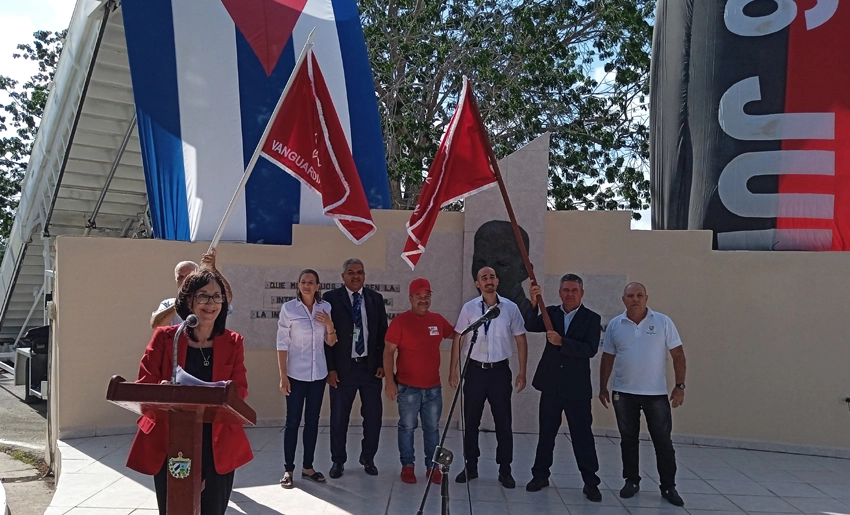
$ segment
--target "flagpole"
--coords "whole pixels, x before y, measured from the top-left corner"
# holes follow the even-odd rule
[[[474,93],[470,95],[471,105],[485,139],[489,159],[500,190],[519,249],[532,286],[538,285],[530,260],[527,249],[524,242],[498,165],[498,161],[493,150],[488,131],[484,125],[477,104]],[[553,331],[552,323],[545,305],[542,295],[537,295],[537,304],[541,311],[543,321],[547,331]]]
[[[313,45],[315,28],[309,33],[304,47],[301,52],[290,76],[260,139],[232,198],[228,206],[217,230],[211,242],[208,253],[211,253],[217,246],[225,228],[231,217],[238,199],[244,189],[247,182],[257,162],[263,147],[276,117],[300,67],[307,55],[308,51]]]

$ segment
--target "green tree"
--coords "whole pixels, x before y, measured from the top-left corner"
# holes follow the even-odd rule
[[[48,97],[48,88],[52,81],[66,32],[37,31],[33,35],[34,39],[32,44],[19,44],[13,57],[37,62],[38,71],[26,81],[21,84],[10,77],[0,75],[0,90],[8,97],[8,101],[0,104],[0,246],[4,247],[12,226],[17,208],[21,181],[24,176],[41,117]]]
[[[360,0],[361,17],[373,67],[386,142],[393,208],[413,209],[426,171],[456,104],[464,75],[470,77],[497,155],[501,158],[548,130],[551,134],[549,208],[554,209],[647,209],[649,202],[649,184],[644,172],[648,158],[647,97],[654,0]]]

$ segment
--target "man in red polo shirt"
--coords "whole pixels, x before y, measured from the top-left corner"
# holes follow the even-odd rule
[[[400,419],[398,426],[398,443],[402,467],[401,480],[407,483],[416,483],[414,464],[414,432],[421,417],[423,430],[426,477],[432,466],[432,458],[439,439],[439,424],[442,408],[442,396],[440,374],[440,341],[453,337],[454,327],[442,315],[430,312],[432,290],[428,280],[419,277],[410,283],[409,294],[411,309],[396,316],[390,324],[385,337],[384,368],[386,375],[385,394],[390,400],[397,401]],[[439,469],[435,469],[431,479],[435,483],[440,483],[442,476]],[[396,351],[399,359],[394,364]]]

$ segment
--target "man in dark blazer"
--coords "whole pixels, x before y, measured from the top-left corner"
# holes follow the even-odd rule
[[[382,389],[384,340],[388,325],[383,295],[365,287],[365,271],[362,261],[352,257],[343,264],[342,278],[344,286],[324,293],[323,299],[331,304],[331,314],[337,334],[337,342],[333,347],[325,345],[331,408],[330,437],[332,465],[328,475],[334,479],[342,476],[347,458],[346,447],[347,433],[352,406],[356,395],[360,392],[361,412],[363,419],[363,437],[359,461],[368,475],[377,475],[378,471],[374,463],[374,458],[377,452],[382,421]]]
[[[541,392],[539,408],[539,436],[535,460],[532,470],[532,478],[525,490],[534,492],[548,486],[555,442],[562,420],[562,412],[566,414],[574,455],[584,483],[583,494],[592,502],[601,502],[600,480],[596,473],[599,468],[592,431],[590,360],[598,351],[601,333],[601,316],[583,306],[581,302],[584,292],[582,279],[573,273],[561,277],[559,292],[562,305],[546,306],[554,331],[546,331],[542,316],[538,314],[537,299],[542,293],[540,286],[532,286],[530,290],[532,310],[526,320],[526,331],[531,332],[546,332],[547,340],[541,359],[533,379],[532,386]]]

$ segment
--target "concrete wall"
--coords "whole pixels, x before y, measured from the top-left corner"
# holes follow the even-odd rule
[[[601,312],[616,313],[610,294],[600,298],[596,291],[636,280],[647,284],[651,307],[672,316],[682,336],[688,360],[686,404],[674,412],[674,431],[685,438],[719,439],[825,447],[846,450],[850,414],[842,399],[850,394],[850,348],[847,344],[843,301],[850,290],[850,253],[711,252],[709,232],[630,232],[628,213],[549,212],[546,216],[545,263],[548,302],[554,302],[558,275],[570,270],[587,277],[586,305]],[[57,239],[57,276],[52,401],[60,437],[112,432],[132,426],[134,416],[104,401],[106,386],[112,373],[134,379],[140,355],[150,336],[147,318],[160,299],[173,290],[170,271],[177,260],[201,255],[206,245],[163,241],[61,237]],[[386,268],[394,253],[387,249],[384,234],[403,231],[406,213],[376,212],[376,221],[384,230],[355,250],[334,227],[297,229],[295,247],[224,244],[219,249],[221,266],[309,266],[337,270],[344,256],[356,254],[366,262],[368,271]],[[249,401],[265,422],[277,422],[284,416],[273,349],[249,349],[246,354],[251,390]],[[439,282],[440,267],[454,280],[461,280],[447,257],[434,252],[426,276]],[[440,217],[439,232],[461,233],[464,214],[450,212]],[[602,432],[615,429],[613,414],[595,402],[595,427]],[[514,407],[532,421],[526,430],[535,430],[533,401]],[[395,418],[395,406],[385,402],[386,420]],[[438,290],[436,299],[459,294]],[[530,359],[529,375],[533,374],[538,359]],[[445,350],[443,377],[447,377]],[[447,404],[452,390],[445,388]]]
[[[548,137],[544,135],[499,163],[520,224],[529,233],[531,258],[549,304],[557,303],[558,278],[569,271],[584,276],[586,305],[601,314],[603,326],[624,310],[620,298],[625,283],[638,280],[647,286],[650,307],[672,316],[683,339],[688,362],[686,401],[674,414],[674,434],[683,441],[850,456],[846,435],[850,418],[844,398],[850,396],[850,346],[846,342],[844,299],[850,291],[850,253],[712,252],[709,231],[631,231],[629,212],[547,212]],[[142,240],[59,237],[56,241],[56,272],[50,410],[60,438],[131,431],[135,417],[104,400],[107,383],[114,373],[133,381],[137,375],[138,361],[150,337],[149,315],[162,298],[174,296],[173,265],[184,259],[199,259],[209,244]],[[407,283],[418,275],[430,279],[435,290],[433,308],[454,322],[463,303],[476,295],[471,278],[474,233],[484,222],[508,219],[497,189],[492,188],[467,199],[463,212],[443,212],[415,273],[400,259],[409,212],[374,211],[378,232],[361,246],[352,245],[335,226],[295,226],[293,246],[220,244],[218,264],[233,286],[235,311],[228,321],[229,327],[245,335],[250,401],[263,424],[282,424],[285,402],[278,390],[278,373],[274,346],[275,320],[251,318],[254,311],[274,312],[278,297],[295,293],[272,289],[266,281],[295,281],[299,270],[309,267],[318,270],[323,282],[340,282],[340,264],[348,257],[360,257],[366,264],[367,282],[395,289],[384,294],[392,303],[389,313],[407,310]],[[513,399],[514,431],[536,433],[538,393],[530,387]],[[617,434],[613,413],[594,401],[595,432]],[[529,334],[529,386],[542,352],[544,337]],[[395,404],[384,400],[384,424],[394,425],[398,419]],[[447,384],[450,342],[444,340],[442,377]],[[454,391],[445,385],[444,417]],[[598,388],[598,355],[593,364],[594,389]],[[519,367],[515,355],[510,362],[515,375]],[[486,410],[483,427],[493,427]],[[329,407],[326,401],[322,416],[327,419]]]

